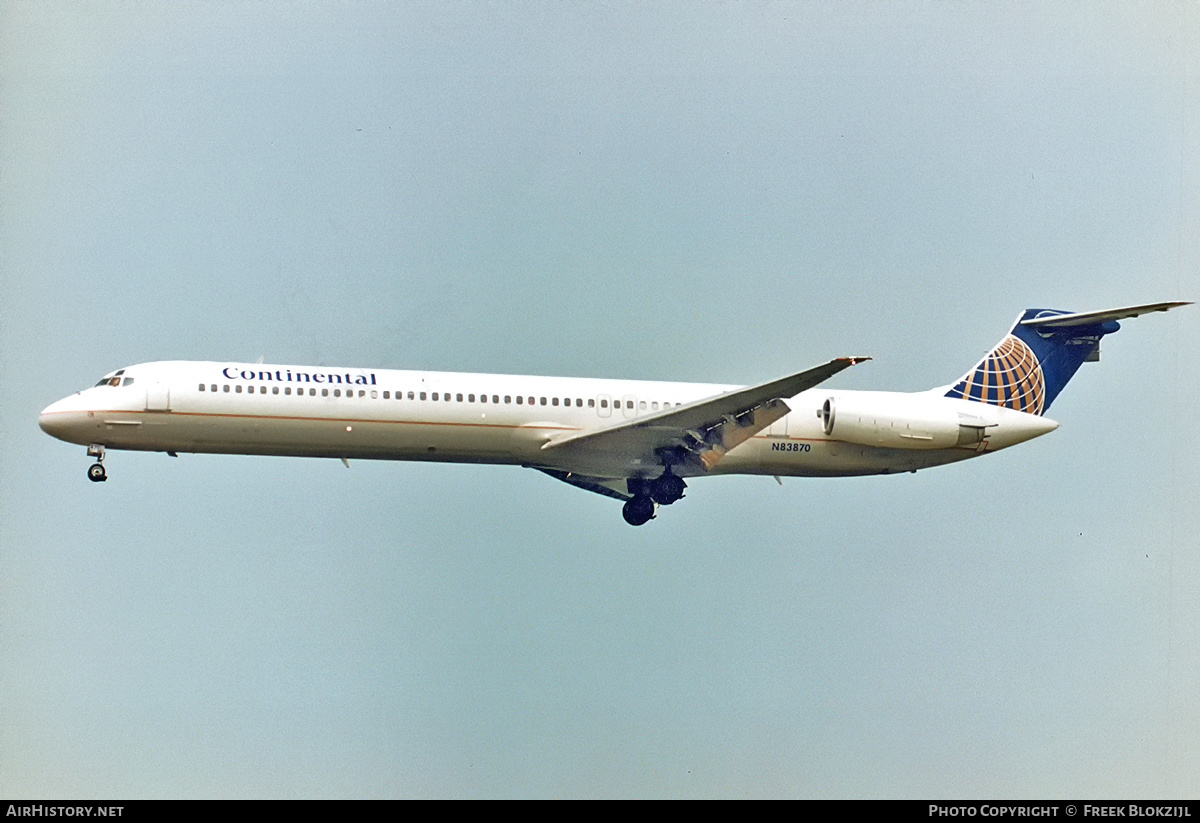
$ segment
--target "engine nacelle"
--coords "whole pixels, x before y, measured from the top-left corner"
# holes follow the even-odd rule
[[[877,447],[924,450],[975,446],[983,441],[988,424],[977,418],[969,417],[937,398],[880,397],[868,395],[846,395],[827,398],[819,412],[826,435],[854,444]]]

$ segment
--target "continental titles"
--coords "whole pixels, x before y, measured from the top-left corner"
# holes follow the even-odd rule
[[[322,372],[303,372],[290,369],[263,370],[243,369],[237,366],[228,366],[221,371],[222,375],[231,380],[248,380],[299,383],[368,385],[376,386],[376,376],[374,372],[363,374]]]

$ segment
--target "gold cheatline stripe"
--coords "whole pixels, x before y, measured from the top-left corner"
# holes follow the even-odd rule
[[[295,416],[226,413],[188,412],[164,410],[135,410],[123,409],[97,410],[65,411],[53,412],[53,414],[121,414],[202,417],[242,419],[346,423],[380,423],[402,425],[421,425],[517,429],[528,425],[456,422],[441,422],[413,420]],[[566,431],[582,431],[575,427],[556,425],[537,425],[532,427],[543,429],[556,429]]]

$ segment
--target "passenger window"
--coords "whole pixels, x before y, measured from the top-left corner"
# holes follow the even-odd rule
[[[204,392],[206,387],[205,388],[205,384],[199,384],[198,390],[201,392]]]
[[[291,387],[285,387],[284,390],[284,394],[287,395],[291,395],[292,392]]]
[[[591,398],[589,398],[587,402],[587,406],[590,408],[594,408],[595,406],[595,400]]]
[[[608,400],[606,399],[601,399],[600,403],[600,407],[603,408],[608,408]]]
[[[272,394],[277,395],[278,395],[280,390],[278,386],[274,386],[273,388],[272,386]]]
[[[493,404],[497,404],[501,401],[499,401],[499,397],[498,395],[494,395],[493,394],[492,399]],[[508,400],[507,397],[506,397],[505,401],[507,404]]]
[[[210,391],[213,392],[217,392],[218,388],[216,384],[211,384],[210,387]]]
[[[457,395],[456,393],[456,399],[459,403],[463,401],[463,395],[462,393],[458,393]]]
[[[523,403],[524,398],[521,396],[517,396],[516,401],[517,405],[522,405]]]
[[[552,405],[557,407],[559,404],[559,400],[557,397],[553,397],[555,398],[552,398]],[[543,403],[544,405],[545,401],[543,398]]]
[[[239,385],[235,386],[235,393],[241,393],[242,391],[242,387],[239,383]]]
[[[327,397],[329,392],[330,391],[326,388],[327,389],[322,389],[321,393],[323,397]]]
[[[475,395],[473,394],[468,394],[468,402],[473,403],[475,402]]]
[[[541,396],[540,401],[542,406],[548,405],[547,404],[547,398]]]

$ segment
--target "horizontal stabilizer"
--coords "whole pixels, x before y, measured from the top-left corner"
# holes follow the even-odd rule
[[[1137,316],[1148,313],[1166,311],[1170,309],[1191,304],[1185,301],[1148,304],[1132,307],[1077,313],[1048,315],[1021,321],[1021,325],[1042,329],[1068,328],[1095,325]]]

